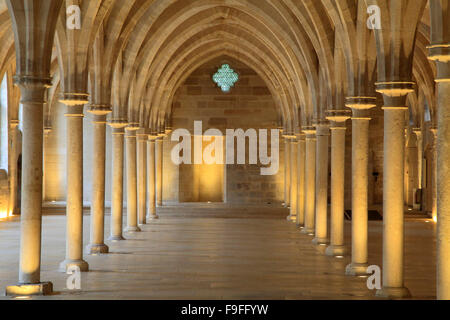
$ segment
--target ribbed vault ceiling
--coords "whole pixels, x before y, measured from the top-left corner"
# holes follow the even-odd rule
[[[327,109],[344,109],[344,97],[371,94],[376,77],[376,53],[374,36],[366,27],[367,12],[365,2],[356,0],[135,0],[85,0],[79,1],[71,0],[62,9],[57,27],[52,67],[53,86],[49,94],[48,115],[61,93],[89,93],[92,105],[112,105],[112,117],[155,129],[170,117],[172,101],[177,89],[191,73],[204,63],[221,56],[229,56],[246,64],[262,77],[272,94],[285,128],[290,131],[301,125],[309,125],[316,119],[323,118]],[[412,122],[418,122],[423,113],[420,102],[426,101],[434,113],[434,65],[428,61],[426,47],[429,43],[430,26],[428,7],[419,25],[414,58],[414,80],[418,84],[416,92],[409,98]],[[0,0],[0,76],[9,70],[12,75],[15,69],[14,39],[10,18],[4,0]],[[80,4],[83,28],[75,33],[66,29],[66,7],[72,4]]]

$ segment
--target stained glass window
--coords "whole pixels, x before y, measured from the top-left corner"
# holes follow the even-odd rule
[[[234,85],[239,79],[239,75],[227,64],[223,64],[216,74],[213,75],[213,81],[220,87],[223,92],[229,92]]]

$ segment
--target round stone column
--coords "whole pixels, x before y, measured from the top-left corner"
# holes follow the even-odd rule
[[[298,185],[297,208],[297,225],[299,228],[303,228],[305,223],[305,206],[304,208],[305,200],[305,161],[306,147],[305,134],[301,134],[297,135],[298,143]]]
[[[127,179],[127,227],[125,231],[129,233],[135,232],[139,232],[142,230],[138,227],[137,206],[137,162],[136,158],[137,152],[136,132],[139,128],[137,124],[130,124],[126,129],[126,157]]]
[[[423,188],[423,138],[422,129],[420,128],[415,128],[413,131],[416,136],[417,142],[417,146],[418,150],[417,155],[417,177],[418,179],[417,184],[417,188],[420,190],[424,189]]]
[[[329,150],[329,138],[330,132],[328,123],[326,121],[318,123],[317,128],[316,137],[317,141],[316,168],[316,187],[315,224],[315,237],[312,242],[317,245],[325,245],[329,242],[328,237],[328,198],[327,200],[328,192],[328,169],[329,160],[328,162]]]
[[[290,136],[288,135],[282,135],[285,140],[285,149],[284,153],[285,157],[285,183],[284,181],[285,187],[285,201],[284,205],[286,208],[290,207],[290,198],[291,194],[290,190],[291,182],[290,183],[291,175],[291,151]]]
[[[350,276],[363,276],[367,275],[368,261],[368,174],[369,152],[369,143],[370,109],[376,107],[376,98],[366,97],[347,97],[346,106],[352,109],[352,206],[352,262],[346,268],[346,274]]]
[[[147,179],[148,177],[147,186],[147,196],[148,200],[147,215],[147,220],[154,220],[159,218],[156,212],[156,174],[155,161],[156,163],[155,156],[155,145],[157,136],[156,132],[149,135],[147,146]]]
[[[47,86],[51,83],[50,79],[29,79],[25,77],[17,77],[16,82],[20,88],[21,92],[23,138],[22,147],[22,192],[20,226],[20,247],[19,280],[18,285],[6,287],[6,296],[17,295],[49,294],[54,290],[51,282],[40,283],[41,251],[42,213],[43,151],[43,106],[46,101],[45,96]]]
[[[10,186],[9,209],[9,213],[13,215],[16,213],[17,202],[18,198],[17,197],[18,184],[17,169],[18,171],[17,164],[17,145],[18,131],[17,127],[19,126],[19,120],[10,120],[10,145],[11,143],[10,152]]]
[[[156,140],[155,150],[156,172],[156,195],[157,207],[162,207],[163,205],[163,140],[165,135],[164,134],[160,134]]]
[[[429,59],[436,61],[438,74],[436,78],[437,88],[438,127],[437,160],[437,266],[437,299],[442,300],[450,300],[450,43],[429,46]],[[435,1],[431,6],[432,12],[442,10],[439,1]],[[450,15],[450,9],[447,5],[443,18],[444,22]],[[433,41],[440,36],[439,32],[433,33]],[[445,34],[446,39],[449,39],[448,28]],[[443,26],[449,26],[444,23]]]
[[[291,180],[290,197],[290,215],[288,218],[289,221],[296,223],[297,221],[297,209],[298,203],[297,205],[298,191],[298,146],[299,144],[296,136],[291,136],[291,145],[290,149],[291,153],[291,177],[290,182]]]
[[[344,256],[346,253],[346,249],[344,245],[344,212],[345,168],[346,131],[346,122],[350,117],[348,112],[344,110],[339,111],[329,111],[327,119],[330,120],[331,136],[331,219],[330,242],[330,246],[327,247],[325,254],[328,256]]]
[[[66,260],[61,263],[59,268],[60,272],[66,273],[68,269],[74,266],[79,267],[81,272],[86,272],[89,268],[88,264],[83,258],[83,123],[84,113],[83,115],[84,104],[88,103],[87,95],[83,96],[87,99],[81,101],[82,95],[78,95],[64,94],[61,102],[67,105],[66,119],[67,129],[67,204],[66,220],[67,222],[66,231]]]
[[[105,197],[105,169],[106,147],[106,115],[111,112],[110,106],[100,106],[92,105],[88,111],[93,114],[94,137],[93,135],[93,171],[92,182],[93,186],[92,190],[91,211],[90,236],[90,243],[87,247],[87,252],[92,255],[109,253],[109,247],[104,243]]]
[[[111,235],[109,239],[111,241],[121,241],[126,239],[123,236],[123,187],[124,165],[124,141],[125,131],[124,129],[127,125],[126,121],[114,120],[109,123],[112,129],[112,191],[111,195],[112,199],[111,212]]]
[[[137,136],[138,145],[137,152],[137,158],[138,172],[137,176],[138,190],[138,221],[139,225],[144,225],[148,222],[146,221],[147,209],[147,148],[148,134],[146,134],[145,129],[139,129]]]
[[[316,167],[316,129],[313,127],[306,127],[303,131],[306,135],[306,145],[305,168],[305,223],[304,227],[301,232],[304,234],[314,235],[315,227],[315,201]]]
[[[385,105],[383,108],[384,112],[384,163],[383,186],[383,283],[382,289],[377,291],[377,296],[388,298],[399,298],[410,297],[410,292],[404,285],[404,175],[405,137],[404,133],[405,123],[405,114],[408,110],[406,103],[406,95],[414,90],[412,89],[413,83],[401,82],[377,83],[377,91],[383,94]]]
[[[432,208],[431,215],[433,220],[437,222],[437,204],[438,192],[437,188],[438,184],[437,180],[438,180],[437,168],[438,164],[438,130],[435,126],[429,129],[432,135],[432,142],[431,148],[432,152],[431,167],[431,180]]]

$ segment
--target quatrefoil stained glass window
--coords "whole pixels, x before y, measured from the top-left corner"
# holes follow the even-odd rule
[[[213,75],[213,81],[220,87],[222,91],[226,93],[230,92],[231,89],[239,79],[239,75],[227,64],[223,64],[216,74]]]

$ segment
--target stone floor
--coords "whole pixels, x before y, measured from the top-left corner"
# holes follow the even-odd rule
[[[285,220],[288,211],[274,208],[249,208],[245,210],[233,208],[196,207],[196,206],[165,208],[160,211],[161,219],[143,227],[143,232],[126,236],[128,240],[120,243],[109,243],[111,254],[99,256],[87,256],[91,271],[82,275],[82,291],[72,292],[65,289],[67,275],[57,272],[58,264],[64,259],[65,241],[65,216],[53,215],[44,216],[43,226],[42,280],[52,280],[56,292],[53,296],[32,299],[267,299],[374,299],[374,293],[366,289],[366,279],[344,276],[344,269],[350,258],[338,259],[326,257],[321,252],[325,248],[312,246],[310,237],[300,234],[296,227]],[[435,299],[435,224],[429,221],[409,219],[406,223],[406,256],[405,283],[416,299]],[[0,299],[11,299],[2,296],[5,286],[16,283],[19,254],[19,223],[18,218],[0,222]],[[370,222],[370,263],[381,265],[382,222]],[[89,238],[89,217],[85,215],[85,245]],[[350,223],[346,222],[346,242],[350,243]],[[109,235],[109,216],[105,227]]]

